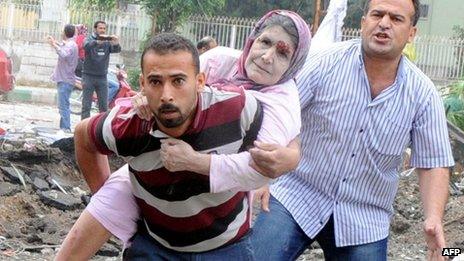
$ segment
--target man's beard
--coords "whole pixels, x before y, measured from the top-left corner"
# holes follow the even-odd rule
[[[176,106],[172,104],[164,104],[159,107],[158,112],[159,113],[154,113],[155,117],[157,118],[161,125],[162,125],[167,128],[174,128],[179,126],[183,124],[187,119],[181,112],[179,108]],[[175,112],[179,114],[179,117],[173,118],[168,119],[162,118],[158,115],[162,115],[165,112]]]

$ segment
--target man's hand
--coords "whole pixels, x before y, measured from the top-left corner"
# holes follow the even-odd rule
[[[265,185],[265,186],[253,191],[255,200],[259,200],[261,203],[261,209],[266,212],[268,212],[270,211],[269,207],[269,203],[270,195],[269,185]]]
[[[132,97],[131,100],[132,105],[139,118],[149,121],[154,116],[148,105],[147,98],[142,93],[138,93],[138,94]]]
[[[56,42],[54,38],[53,37],[49,35],[49,36],[46,37],[46,40],[49,45],[53,47],[57,46],[56,45]]]
[[[260,173],[264,176],[271,178],[276,178],[291,170],[295,169],[298,165],[300,157],[299,151],[299,145],[295,144],[298,141],[292,141],[287,148],[280,145],[274,144],[268,144],[255,141],[255,148],[250,149],[249,151],[253,160],[250,162],[250,166]]]
[[[442,249],[446,246],[445,242],[443,226],[440,218],[432,218],[432,217],[425,220],[423,226],[426,241],[428,250],[427,253],[427,260],[431,261],[440,260],[447,260],[442,255]]]
[[[180,171],[189,170],[192,164],[193,155],[197,153],[193,149],[190,145],[183,141],[177,139],[169,138],[161,140],[161,157],[162,163],[166,169],[172,172],[176,171]]]
[[[419,176],[419,188],[424,209],[424,217],[425,215],[424,228],[425,238],[428,250],[427,256],[427,260],[446,260],[441,254],[442,248],[446,246],[442,222],[448,197],[449,175],[450,173],[448,168],[417,168]]]
[[[111,43],[112,45],[116,45],[119,44],[119,39],[117,35],[111,35]]]

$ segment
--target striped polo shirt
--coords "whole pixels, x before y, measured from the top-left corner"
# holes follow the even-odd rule
[[[210,193],[209,177],[188,171],[170,172],[163,167],[160,156],[160,133],[154,120],[150,121],[143,121],[128,109],[117,107],[106,113],[98,115],[91,119],[89,133],[98,150],[105,154],[114,153],[124,158],[128,163],[133,192],[139,207],[148,232],[157,242],[170,249],[185,252],[199,252],[211,250],[235,242],[246,234],[250,227],[250,204],[247,192],[236,192]],[[262,108],[255,98],[240,89],[233,91],[220,91],[206,86],[199,96],[195,117],[187,132],[179,138],[191,145],[194,150],[204,153],[231,154],[246,150],[255,140],[262,121]]]
[[[289,174],[282,177],[271,187],[271,192],[289,211],[295,220],[309,237],[314,238],[321,230],[333,214],[335,238],[337,247],[363,244],[380,240],[388,237],[390,220],[393,210],[393,202],[397,191],[399,179],[399,170],[405,148],[409,146],[412,150],[411,166],[421,168],[449,167],[454,164],[450,146],[445,115],[441,99],[434,85],[415,65],[405,58],[401,58],[395,82],[373,99],[363,60],[360,41],[356,40],[335,44],[329,50],[311,55],[296,80],[299,91],[302,111],[302,124],[301,139],[302,159],[297,169]]]

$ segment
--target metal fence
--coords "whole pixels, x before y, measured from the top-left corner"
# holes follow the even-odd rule
[[[414,61],[421,70],[429,77],[433,80],[445,83],[461,79],[464,77],[464,39],[458,39],[442,36],[419,35],[415,37],[414,45],[417,57],[415,61]],[[343,31],[343,35],[342,40],[347,40],[360,38],[360,30],[345,28]]]
[[[215,38],[219,45],[226,46],[237,49],[242,49],[248,35],[250,34],[257,19],[229,17],[215,17],[193,16],[184,25],[180,30],[183,35],[194,42],[196,42],[205,36],[211,36]]]
[[[142,41],[150,30],[151,24],[149,16],[139,9],[131,12],[101,12],[94,10],[81,10],[70,8],[65,0],[49,0],[31,1],[39,4],[32,4],[27,0],[20,0],[10,1],[0,0],[0,37],[12,40],[37,41],[42,42],[46,35],[60,36],[63,26],[67,23],[84,23],[91,29],[95,20],[102,20],[107,21],[108,33],[119,35],[123,50],[140,51]],[[464,77],[464,39],[452,39],[448,37],[428,36],[417,36],[415,42],[417,57],[416,63],[432,80],[448,82]],[[238,49],[242,49],[246,38],[250,33],[257,19],[249,18],[219,17],[193,16],[180,28],[179,32],[194,42],[207,35],[215,37],[220,45],[227,46]],[[361,37],[359,29],[344,28],[342,40],[347,40]]]
[[[464,39],[451,39],[450,37],[434,36],[417,36],[414,43],[417,58],[415,62],[421,70],[423,70],[433,81],[445,83],[458,80],[464,77]],[[207,35],[215,37],[220,45],[228,46],[233,48],[240,49],[243,47],[246,37],[251,31],[253,26],[257,19],[252,19],[220,17],[213,17],[195,16],[190,18],[188,22],[181,29],[182,34],[195,42]],[[344,28],[342,34],[342,41],[360,38],[360,29]]]
[[[0,38],[8,39],[13,41],[20,40],[35,42],[42,42],[48,34],[57,38],[61,35],[64,25],[68,23],[79,24],[85,24],[91,30],[95,21],[102,20],[107,23],[107,34],[115,34],[119,36],[123,50],[134,51],[138,51],[140,47],[140,43],[145,37],[151,26],[150,18],[142,11],[122,12],[104,12],[93,10],[74,9],[69,7],[66,1],[62,0],[58,1],[52,0],[43,1],[38,4],[22,4],[28,2],[25,0],[21,1],[0,1]]]

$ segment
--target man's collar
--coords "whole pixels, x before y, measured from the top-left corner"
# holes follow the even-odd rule
[[[401,55],[399,63],[397,69],[395,80],[395,84],[400,85],[402,84],[405,78],[405,68],[404,55]],[[359,68],[365,70],[365,66],[363,58],[362,42],[360,40],[358,46],[357,51]]]
[[[195,131],[202,127],[201,126],[200,122],[203,109],[202,106],[202,97],[200,93],[198,93],[197,96],[197,103],[194,115],[194,118],[186,132],[186,133],[197,132]]]

